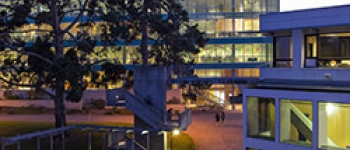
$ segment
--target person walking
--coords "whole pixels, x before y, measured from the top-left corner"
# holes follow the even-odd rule
[[[219,126],[220,119],[220,115],[217,111],[215,115],[216,122],[216,126]]]
[[[221,120],[221,125],[224,126],[225,117],[225,113],[226,112],[222,111],[220,116]]]

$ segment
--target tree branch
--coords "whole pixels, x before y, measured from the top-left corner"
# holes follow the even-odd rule
[[[83,15],[85,11],[81,11],[86,8],[87,5],[89,0],[85,0],[85,1],[82,8],[81,9],[81,10],[78,15],[70,24],[70,25],[63,30],[65,32],[69,31],[78,21],[82,16]]]
[[[33,84],[20,84],[22,83],[8,81],[8,80],[1,76],[0,77],[0,81],[2,81],[10,85],[19,86],[27,87],[31,87],[33,88],[36,86]]]
[[[9,50],[5,50],[8,51],[13,51],[21,54],[25,54],[29,56],[33,56],[38,58],[50,64],[50,65],[54,65],[53,61],[50,60],[38,54],[32,52],[19,50],[11,49]]]
[[[73,40],[73,41],[77,43],[79,41],[77,39],[71,32],[67,31],[63,31],[63,33],[67,33]]]

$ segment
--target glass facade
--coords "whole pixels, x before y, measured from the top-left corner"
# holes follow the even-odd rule
[[[212,64],[244,62],[268,62],[272,61],[273,52],[272,51],[272,43],[265,43],[261,34],[256,32],[259,30],[259,15],[270,12],[275,12],[279,11],[279,0],[185,0],[179,1],[188,12],[191,24],[198,24],[199,29],[206,32],[208,37],[214,41],[209,43],[206,47],[201,49],[200,53],[194,56],[197,64]],[[100,55],[91,55],[91,61],[96,61],[100,59],[109,59],[119,61],[123,64],[131,64],[140,63],[141,57],[136,45],[122,46],[121,50],[109,49],[102,51],[101,46],[95,49],[101,49]],[[52,29],[47,25],[38,26],[34,24],[29,24],[22,28],[18,28],[19,33],[14,33],[13,36],[18,37],[24,37],[25,41],[32,41],[38,36],[47,35]],[[196,71],[200,77],[233,77],[232,69],[217,69],[219,70],[208,69]],[[103,21],[95,24],[91,29],[87,30],[82,27],[75,26],[71,28],[70,32],[74,35],[80,31],[85,30],[95,39],[99,40],[103,40],[101,36]],[[234,74],[242,77],[259,76],[259,73],[251,69],[237,69]],[[68,14],[68,17],[63,19],[61,27],[63,29],[69,25],[72,20],[71,16],[77,15],[76,11]],[[47,11],[48,9],[41,6],[37,6],[34,11]],[[4,59],[7,57],[17,57],[10,53],[0,56],[0,59]],[[77,3],[70,6],[72,8],[80,8],[79,4]],[[68,41],[72,38],[65,34],[64,39]],[[45,29],[41,32],[34,31],[35,29]],[[254,42],[253,38],[260,42]],[[225,88],[220,90],[228,91]],[[226,98],[228,93],[224,93]],[[233,87],[227,87],[229,90]],[[111,85],[110,87],[116,87]],[[240,40],[245,39],[245,41]]]
[[[275,111],[274,100],[273,98],[251,97],[247,97],[247,126],[248,132],[247,130],[248,137],[260,138],[261,139],[274,140],[275,138]]]

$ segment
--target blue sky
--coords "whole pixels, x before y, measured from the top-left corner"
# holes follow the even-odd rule
[[[341,5],[349,4],[350,6],[350,0],[280,0],[281,10],[282,11],[287,11],[303,9],[312,8],[316,8],[328,6]]]

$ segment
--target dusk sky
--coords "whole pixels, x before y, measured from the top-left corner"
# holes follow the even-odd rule
[[[341,5],[350,4],[350,0],[280,0],[281,10],[282,11],[288,11],[302,9],[312,8],[316,8],[328,6]]]

